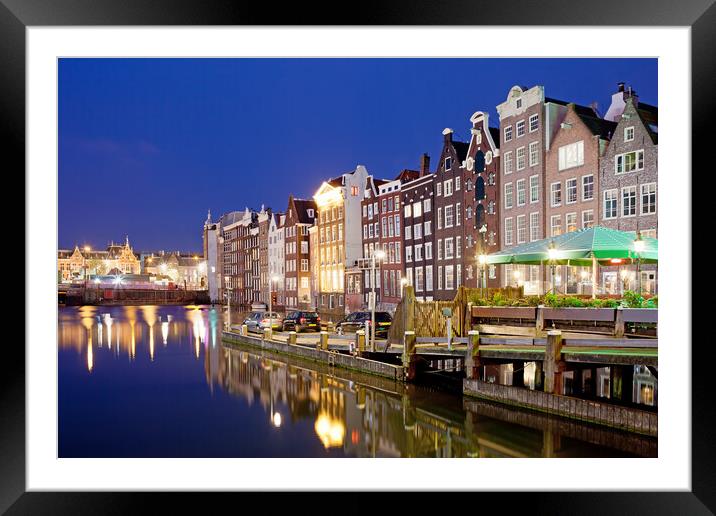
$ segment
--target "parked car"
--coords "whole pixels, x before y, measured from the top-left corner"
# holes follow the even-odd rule
[[[291,311],[286,314],[286,316],[283,320],[283,330],[286,331],[292,330],[300,333],[303,330],[307,330],[320,331],[320,318],[317,312],[309,311]]]
[[[355,312],[350,314],[336,325],[336,333],[343,335],[356,332],[358,330],[366,328],[366,321],[370,326],[371,316],[371,312],[367,311]],[[375,312],[375,318],[376,326],[375,333],[376,337],[383,338],[387,337],[388,331],[392,322],[392,316],[387,312]]]
[[[275,330],[281,330],[283,325],[283,317],[276,312],[252,312],[243,322],[247,327],[248,331],[260,333],[270,326]]]

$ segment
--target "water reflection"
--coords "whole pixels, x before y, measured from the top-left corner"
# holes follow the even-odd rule
[[[167,429],[196,425],[207,448],[190,448],[179,438],[166,455],[181,457],[194,452],[197,456],[270,456],[433,457],[538,457],[657,456],[656,440],[494,404],[465,399],[458,395],[435,391],[301,361],[221,344],[221,311],[207,307],[89,307],[60,309],[58,329],[62,386],[64,371],[75,371],[71,356],[81,357],[83,376],[71,376],[72,382],[104,381],[105,389],[72,389],[63,403],[73,410],[78,406],[92,414],[106,410],[116,402],[121,409],[111,409],[110,431],[121,437],[129,427],[150,419],[155,423],[143,425],[147,448],[140,451],[120,449],[116,455],[154,456],[157,442],[167,440]],[[151,398],[142,400],[143,411],[133,413],[136,403],[126,403],[129,396],[137,395],[130,387],[140,384],[153,393]],[[80,423],[68,426],[60,445],[85,432],[104,432],[106,428],[90,428]],[[250,438],[231,440],[234,452],[227,451],[225,438],[212,449],[215,434],[229,435],[239,430],[252,433]],[[647,378],[641,379],[637,392],[647,404],[650,394]],[[160,325],[163,347],[155,348],[155,326]],[[85,392],[95,395],[80,399]],[[126,355],[131,361],[117,359]]]

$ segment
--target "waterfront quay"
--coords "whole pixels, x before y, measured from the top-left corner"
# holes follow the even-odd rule
[[[315,349],[322,333],[298,333],[295,345],[284,342],[293,338],[289,332],[278,332],[262,342],[261,336],[232,337],[242,329],[221,333],[227,319],[222,306],[67,306],[59,308],[58,331],[58,456],[63,457],[459,457],[476,458],[509,457],[656,457],[658,441],[652,437],[463,395],[460,391],[438,388],[428,382],[406,381],[399,375],[376,374],[391,370],[402,372],[400,347],[391,345],[392,369],[368,353],[366,358],[349,355],[350,337],[331,334],[328,339],[329,352]],[[362,363],[381,363],[374,370]],[[381,350],[387,341],[377,341]]]
[[[500,308],[491,313],[485,307],[469,307],[469,315],[462,327],[467,336],[416,336],[415,321],[408,320],[401,339],[395,340],[396,331],[391,331],[389,338],[371,344],[362,330],[353,335],[339,336],[326,331],[307,335],[266,330],[261,334],[249,334],[246,327],[239,325],[222,333],[224,341],[331,366],[387,378],[403,383],[451,385],[467,397],[481,399],[655,437],[658,433],[658,415],[656,409],[656,379],[658,375],[658,339],[647,335],[657,320],[657,311],[633,310],[618,308],[576,312],[562,312],[542,307],[519,309],[519,313],[511,314]],[[591,334],[579,329],[591,324]],[[501,324],[494,324],[497,316],[502,318]],[[532,313],[531,325],[525,325]],[[552,327],[545,328],[545,319]]]

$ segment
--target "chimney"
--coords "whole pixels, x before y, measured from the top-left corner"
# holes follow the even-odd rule
[[[618,88],[618,92],[624,92],[625,83],[624,82],[620,82],[618,83],[617,84]]]
[[[445,143],[450,143],[452,142],[452,138],[453,130],[450,128],[445,128],[442,133],[444,135],[444,139]]]
[[[428,174],[429,174],[430,156],[426,153],[425,153],[421,156],[420,167],[420,177],[422,177]]]

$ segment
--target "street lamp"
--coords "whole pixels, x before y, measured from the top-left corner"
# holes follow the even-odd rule
[[[85,289],[87,288],[87,284],[88,264],[88,258],[84,256],[84,285]],[[89,253],[91,251],[91,247],[87,245],[86,244],[83,248],[83,249],[85,253]]]
[[[269,280],[269,327],[272,333],[273,329],[273,318],[272,305],[273,283],[278,281],[278,275],[272,275]]]
[[[554,240],[551,240],[548,249],[548,254],[550,265],[551,270],[552,290],[553,295],[556,293],[555,282],[555,260],[557,259],[558,253]]]
[[[637,231],[636,235],[636,239],[634,241],[634,248],[636,253],[637,259],[636,276],[637,274],[637,293],[641,296],[641,286],[640,265],[640,261],[641,253],[643,253],[645,246],[645,241],[641,237],[640,231]]]
[[[373,250],[371,257],[371,267],[372,287],[371,320],[371,351],[375,351],[375,317],[376,295],[375,291],[376,279],[375,272],[376,264],[376,260],[382,260],[385,256],[385,252],[380,249]]]
[[[481,280],[482,291],[483,289],[482,295],[483,299],[485,297],[486,281],[486,272],[487,256],[483,251],[478,257],[478,261],[480,265],[480,271],[482,282]]]

